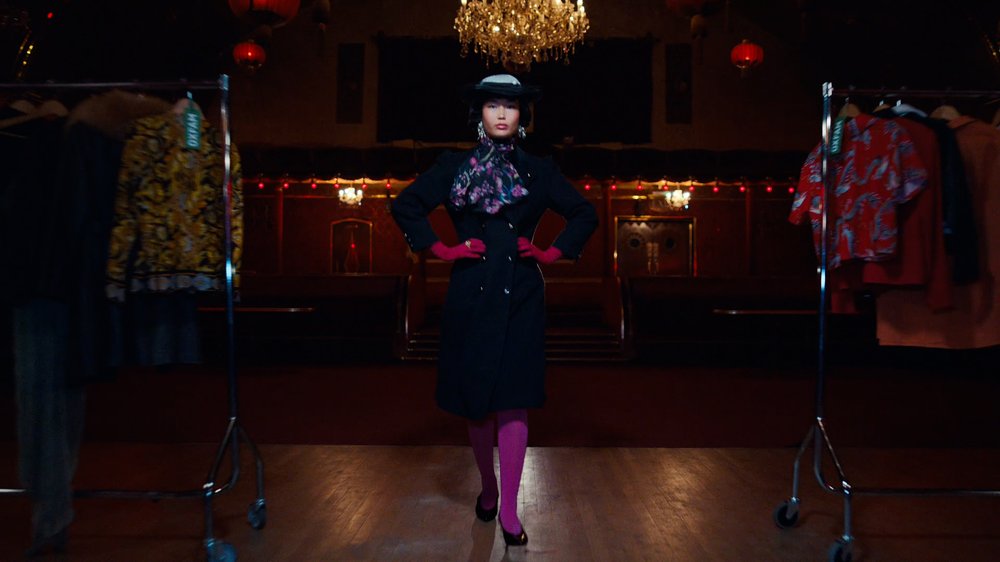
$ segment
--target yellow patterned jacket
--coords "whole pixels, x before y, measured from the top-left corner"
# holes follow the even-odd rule
[[[184,145],[184,130],[180,115],[170,112],[136,120],[124,144],[109,250],[107,294],[112,300],[123,301],[127,292],[219,291],[225,289],[224,170],[224,150],[220,133],[202,118],[200,149],[187,149]],[[238,286],[238,274],[243,238],[241,168],[237,150],[233,144],[231,165],[232,253],[234,272],[234,286]]]

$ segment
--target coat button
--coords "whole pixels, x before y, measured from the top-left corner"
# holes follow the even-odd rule
[[[505,287],[504,289],[504,293],[507,294],[511,293],[510,292],[510,288],[509,287]]]
[[[479,290],[481,293],[484,289],[484,286],[481,285],[479,288]]]
[[[512,262],[513,260],[512,256],[507,256],[508,262]]]
[[[486,255],[482,255],[481,257],[481,261],[486,261],[487,259]]]
[[[514,225],[512,223],[508,222],[507,224],[508,224],[509,229],[513,230],[514,229]]]

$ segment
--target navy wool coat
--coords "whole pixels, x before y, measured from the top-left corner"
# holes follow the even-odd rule
[[[482,239],[487,249],[481,259],[458,259],[453,265],[443,313],[436,398],[439,406],[446,411],[475,420],[484,418],[488,413],[502,410],[541,407],[544,401],[545,329],[544,280],[535,259],[518,257],[517,237],[532,239],[538,222],[548,208],[567,220],[563,230],[553,243],[566,258],[577,259],[597,224],[596,211],[561,174],[552,160],[537,158],[517,147],[510,157],[529,194],[494,215],[446,206],[460,241],[475,238]],[[421,175],[392,202],[392,214],[413,251],[423,251],[438,241],[427,217],[439,205],[447,202],[459,166],[470,158],[471,152],[443,154],[429,171]]]

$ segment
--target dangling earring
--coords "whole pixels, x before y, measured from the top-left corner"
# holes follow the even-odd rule
[[[484,125],[482,121],[480,121],[477,126],[477,130],[478,138],[481,141],[486,139],[487,135]]]
[[[519,124],[517,131],[517,136],[521,139],[527,138],[526,137],[526,131],[524,127],[520,125]]]

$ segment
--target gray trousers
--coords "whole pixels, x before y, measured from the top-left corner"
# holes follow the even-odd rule
[[[32,528],[35,539],[49,537],[66,528],[73,519],[72,496],[72,483],[83,433],[84,415],[84,393],[82,387],[69,387],[66,369],[68,309],[65,304],[49,299],[34,299],[13,309],[14,370],[16,387],[17,421],[19,452],[19,474],[23,485],[33,500]]]

